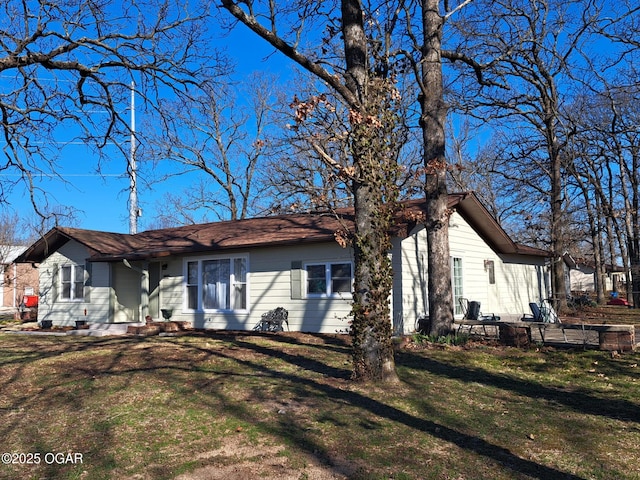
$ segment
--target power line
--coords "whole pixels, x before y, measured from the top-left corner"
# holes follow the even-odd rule
[[[31,145],[83,145],[89,147],[91,146],[87,142],[79,141],[53,141],[43,142],[45,141],[37,142],[33,141],[28,143]],[[115,142],[106,142],[105,145],[118,146],[119,144]],[[5,141],[0,141],[0,145],[6,145],[9,143]]]
[[[50,178],[71,177],[123,177],[121,178],[127,177],[127,173],[113,174],[98,174],[100,173],[90,174],[73,173],[67,174],[57,174],[37,173],[33,173],[34,176]],[[23,174],[15,173],[0,173],[0,177],[21,177]]]

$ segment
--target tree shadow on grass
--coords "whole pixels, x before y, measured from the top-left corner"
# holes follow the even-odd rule
[[[104,365],[92,367],[77,365],[76,372],[90,378],[95,375],[121,376],[124,389],[135,373],[153,374],[171,381],[167,383],[179,393],[185,381],[194,381],[188,387],[202,391],[198,398],[200,408],[219,409],[222,404],[225,413],[256,424],[330,465],[336,460],[330,451],[296,423],[296,419],[283,416],[269,422],[258,416],[250,406],[231,398],[223,386],[226,382],[246,382],[250,377],[256,386],[263,378],[281,379],[295,386],[301,396],[321,395],[332,400],[336,406],[351,406],[449,443],[499,464],[513,473],[514,478],[563,479],[577,480],[581,477],[521,457],[504,447],[439,423],[436,418],[424,418],[407,412],[349,388],[345,388],[351,373],[350,369],[328,365],[321,357],[311,358],[293,348],[305,345],[304,340],[283,335],[212,332],[193,336],[216,339],[225,342],[211,345],[169,337],[151,340],[145,346],[146,339],[132,338],[71,342],[50,352],[25,352],[14,359],[13,364],[20,366],[66,352],[76,352],[92,348],[113,347],[117,352],[106,355]],[[461,381],[478,382],[519,393],[532,398],[543,398],[583,413],[638,422],[637,404],[618,400],[604,406],[600,399],[583,392],[568,392],[467,366],[454,366],[412,353],[401,353],[397,359],[398,365]],[[348,356],[348,349],[338,338],[316,346]],[[126,362],[127,348],[134,345],[141,347],[139,363]],[[205,363],[214,359],[236,362],[241,368],[222,365],[215,368],[204,367]],[[162,343],[175,347],[174,358],[162,358]],[[66,380],[62,377],[47,387],[58,392]],[[27,405],[35,399],[14,397],[14,409],[21,400]],[[3,380],[3,385],[17,378],[13,375]],[[105,437],[106,442],[112,441],[107,430]],[[336,473],[345,473],[336,465]],[[313,378],[302,372],[313,372]],[[192,372],[199,372],[195,379]]]
[[[510,376],[491,373],[481,368],[467,366],[463,367],[450,365],[425,356],[408,353],[403,353],[397,356],[397,364],[411,369],[424,370],[436,375],[465,382],[473,382],[517,393],[521,395],[536,399],[540,399],[569,408],[579,413],[610,418],[616,420],[631,422],[640,422],[640,410],[639,405],[625,400],[609,399],[605,402],[599,397],[580,391],[570,391],[520,379]]]
[[[280,372],[272,372],[280,377],[303,385],[339,402],[363,409],[378,416],[420,431],[496,462],[515,473],[533,478],[553,480],[577,480],[581,477],[519,457],[508,449],[489,442],[476,436],[466,434],[431,420],[418,417],[357,392],[338,388],[328,383],[323,383],[297,375]],[[238,346],[257,353],[270,356],[301,368],[325,375],[333,375],[345,379],[345,370],[336,370],[319,361],[289,354],[278,349],[239,340]],[[311,452],[322,451],[322,447],[313,443],[298,429],[287,428],[282,433],[297,445],[302,446]],[[242,360],[247,367],[268,372],[269,368],[249,360]],[[324,461],[331,461],[328,457]]]

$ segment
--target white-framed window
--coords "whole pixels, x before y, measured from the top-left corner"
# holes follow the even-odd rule
[[[338,296],[342,297],[351,296],[353,283],[353,267],[351,262],[329,262],[327,263],[310,263],[305,265],[306,281],[306,295],[309,297],[319,297]]]
[[[185,309],[192,311],[248,311],[248,259],[246,255],[230,257],[210,257],[189,259],[185,260]]]
[[[462,258],[458,257],[452,257],[451,261],[453,290],[454,310],[454,315],[464,315],[460,301],[464,297],[463,284],[463,277]]]
[[[84,298],[84,283],[85,271],[84,266],[73,264],[69,265],[60,265],[60,299],[64,301],[82,301]]]

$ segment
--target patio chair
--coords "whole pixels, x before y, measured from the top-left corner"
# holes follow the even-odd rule
[[[480,302],[476,301],[470,301],[465,298],[460,298],[459,303],[463,313],[463,320],[478,321],[484,322],[485,321],[499,321],[500,317],[493,314],[485,315],[480,312]],[[485,325],[481,325],[486,336],[487,334],[486,327]],[[470,335],[474,325],[468,325]],[[464,324],[465,323],[461,323],[458,329],[458,333]],[[496,331],[497,333],[497,326]]]
[[[554,323],[560,324],[562,323],[552,306],[549,300],[545,298],[539,306],[537,303],[528,303],[533,316],[523,316],[522,321],[538,322],[538,328],[543,344],[545,341],[546,325]],[[565,344],[567,341],[567,335],[564,326],[560,325]]]
[[[530,304],[529,302],[529,307],[532,313],[532,317],[526,314],[521,318],[522,321],[539,322],[543,322],[542,312],[541,312],[540,308],[537,303],[531,302]]]
[[[284,331],[284,324],[287,324],[287,330],[289,330],[288,319],[288,311],[282,307],[277,307],[277,308],[262,314],[260,322],[254,327],[254,330],[262,331],[277,332]]]
[[[549,323],[561,323],[560,319],[554,309],[549,299],[545,299],[541,304],[541,314],[544,322]]]
[[[549,300],[546,299],[542,301],[540,306],[536,303],[528,303],[532,313],[532,316],[523,315],[522,321],[527,321],[547,323],[561,323],[559,318]]]
[[[480,310],[480,302],[476,301],[469,301],[465,298],[460,298],[459,303],[463,312],[463,320],[495,321],[499,321],[501,318],[493,314],[484,315]]]

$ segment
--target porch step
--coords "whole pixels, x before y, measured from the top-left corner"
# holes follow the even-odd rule
[[[143,323],[90,323],[88,328],[73,330],[66,332],[70,335],[93,336],[108,336],[123,335],[127,334],[128,328],[130,326],[139,326],[146,325]]]

